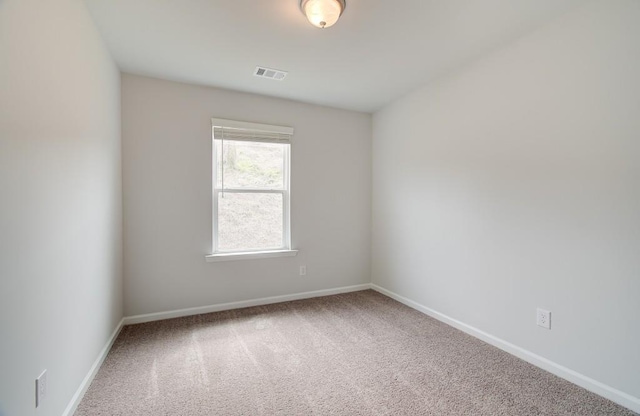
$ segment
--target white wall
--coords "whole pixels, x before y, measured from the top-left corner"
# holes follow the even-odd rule
[[[123,127],[123,168],[125,232],[125,315],[135,315],[366,283],[370,282],[371,115],[339,110],[279,99],[124,74],[122,79]],[[211,196],[211,117],[290,126],[296,128],[292,146],[291,213],[293,247],[300,250],[297,257],[206,263],[204,258],[211,250],[212,205]],[[301,264],[307,265],[307,277],[298,277],[298,271]]]
[[[122,316],[121,240],[122,222],[121,198],[119,73],[107,52],[81,0],[0,0],[0,413],[8,416],[61,415]],[[35,409],[35,379],[45,367],[48,371],[48,397],[39,409]]]
[[[509,46],[416,91],[376,113],[373,122],[373,283],[636,397],[640,397],[640,84],[640,0],[604,0],[591,3]],[[552,310],[552,331],[535,326],[536,306]]]

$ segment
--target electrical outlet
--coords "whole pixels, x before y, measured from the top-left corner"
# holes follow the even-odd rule
[[[551,312],[549,311],[538,308],[537,311],[537,325],[539,326],[547,329],[551,329]]]
[[[300,273],[299,271],[300,276],[304,276],[308,273],[307,272],[306,266],[302,265],[304,266],[300,266]]]
[[[47,394],[47,373],[45,369],[40,376],[36,380],[36,408],[40,406],[45,398]]]

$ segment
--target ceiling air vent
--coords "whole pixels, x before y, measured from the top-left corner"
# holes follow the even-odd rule
[[[288,72],[284,71],[263,67],[257,66],[253,75],[258,77],[281,81],[286,77],[287,73]]]

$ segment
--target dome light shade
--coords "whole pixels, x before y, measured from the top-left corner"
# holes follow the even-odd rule
[[[327,28],[335,24],[343,12],[346,6],[345,0],[301,0],[300,7],[303,12],[306,16],[310,23],[319,28]]]

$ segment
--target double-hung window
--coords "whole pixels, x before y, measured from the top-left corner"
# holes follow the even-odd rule
[[[265,257],[275,255],[296,255],[291,249],[290,226],[290,151],[293,128],[218,119],[212,119],[213,148],[213,254],[206,259],[213,261],[238,258]]]

